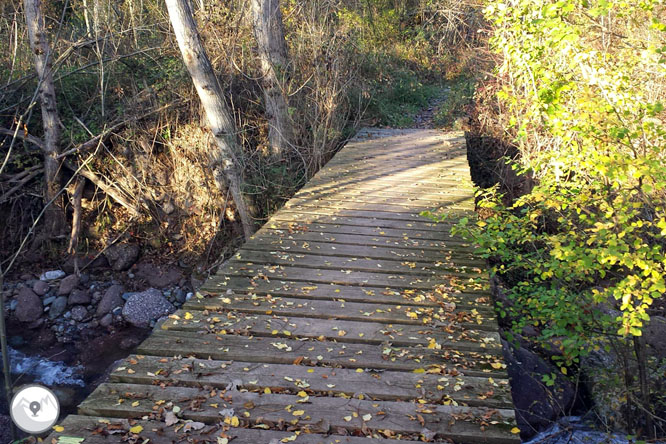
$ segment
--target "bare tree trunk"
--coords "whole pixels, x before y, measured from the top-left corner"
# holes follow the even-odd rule
[[[24,7],[29,38],[31,49],[34,55],[36,70],[40,84],[39,89],[44,136],[44,177],[45,181],[44,198],[46,204],[53,199],[53,204],[48,208],[45,214],[45,221],[47,225],[47,233],[58,234],[64,229],[65,225],[62,197],[55,198],[60,190],[60,162],[57,158],[59,152],[60,130],[60,122],[58,117],[56,97],[52,73],[52,59],[45,29],[45,23],[41,8],[40,0],[24,0]]]
[[[266,114],[269,124],[269,140],[273,157],[278,157],[283,155],[293,141],[294,132],[291,119],[289,115],[288,102],[283,86],[289,64],[288,53],[284,35],[284,29],[278,0],[251,0],[252,8],[254,34],[258,46],[261,63],[263,79],[262,85],[264,90]]]
[[[190,74],[203,106],[218,149],[217,154],[213,160],[213,169],[219,186],[225,179],[228,184],[229,189],[238,211],[246,238],[250,237],[254,231],[252,218],[241,191],[241,181],[235,158],[235,153],[240,151],[236,135],[235,125],[214,71],[201,42],[188,0],[165,0],[169,15],[184,62]]]
[[[68,249],[68,253],[75,256],[77,250],[81,224],[82,208],[82,199],[85,183],[84,177],[78,176],[71,199],[73,210],[72,227]],[[76,258],[75,263],[76,265]]]

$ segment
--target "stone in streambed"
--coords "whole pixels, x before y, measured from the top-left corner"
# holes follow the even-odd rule
[[[59,317],[65,313],[67,307],[68,301],[68,297],[62,296],[55,299],[55,301],[51,304],[49,312],[49,318],[53,320]]]
[[[58,290],[57,295],[60,296],[69,295],[79,284],[79,280],[78,276],[74,275],[70,275],[61,280]]]
[[[42,296],[46,294],[49,290],[50,289],[49,285],[45,282],[40,280],[36,280],[38,281],[35,281],[32,288],[34,293],[38,295],[38,296]]]
[[[129,297],[122,310],[123,318],[129,323],[138,327],[149,327],[151,322],[171,313],[176,309],[171,303],[167,301],[159,290],[152,288],[145,291],[133,294]]]
[[[122,307],[124,303],[122,296],[124,289],[122,285],[113,285],[107,289],[99,303],[96,313],[98,317],[103,316],[110,312],[117,307]]]
[[[17,304],[15,313],[17,318],[20,322],[33,322],[40,318],[43,312],[43,305],[41,300],[31,289],[24,287],[20,289],[17,299]]]
[[[40,276],[40,280],[45,281],[53,280],[62,278],[66,276],[65,272],[61,270],[52,270],[44,273]]]
[[[88,305],[91,301],[91,296],[87,291],[83,290],[75,290],[69,295],[68,302],[69,305]]]
[[[119,243],[109,247],[103,254],[107,259],[113,270],[119,271],[123,271],[128,269],[138,260],[140,252],[140,248],[137,244],[123,243]]]

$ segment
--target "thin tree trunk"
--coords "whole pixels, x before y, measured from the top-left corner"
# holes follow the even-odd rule
[[[68,249],[68,253],[74,256],[77,250],[81,225],[82,199],[85,183],[85,179],[81,176],[77,178],[71,200],[73,209],[72,227]]]
[[[217,146],[217,152],[213,162],[213,168],[218,186],[226,180],[240,217],[246,239],[254,233],[253,223],[250,212],[241,191],[241,180],[235,159],[235,153],[241,151],[237,141],[235,124],[226,102],[221,88],[200,39],[188,0],[165,0],[169,15],[184,62],[190,74],[205,111],[210,128]]]
[[[60,122],[58,117],[56,97],[52,73],[52,59],[45,29],[45,23],[41,8],[40,0],[24,0],[24,6],[30,46],[34,56],[35,66],[40,84],[39,89],[44,136],[44,176],[45,180],[44,199],[45,203],[50,202],[58,193],[60,189],[60,162],[57,158],[59,152],[60,130]],[[47,232],[51,234],[59,234],[64,229],[65,225],[62,197],[58,197],[48,209],[45,214],[45,221],[47,225]]]
[[[266,115],[269,123],[269,140],[273,157],[281,157],[292,143],[294,134],[292,122],[290,118],[287,98],[283,87],[289,64],[288,53],[284,35],[284,29],[278,0],[251,0],[252,8],[254,34],[258,46],[263,78],[262,86],[264,91]]]

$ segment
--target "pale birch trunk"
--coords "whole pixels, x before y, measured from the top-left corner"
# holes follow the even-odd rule
[[[292,143],[294,133],[288,107],[288,100],[283,88],[289,62],[283,27],[282,17],[279,6],[279,0],[251,0],[252,9],[254,34],[258,47],[262,71],[262,84],[265,100],[265,111],[269,126],[269,140],[272,156],[277,157],[282,156]]]
[[[169,15],[184,62],[192,79],[205,111],[208,122],[217,146],[217,151],[213,164],[214,172],[218,185],[224,185],[225,179],[238,211],[246,239],[255,232],[250,212],[241,191],[241,181],[234,154],[240,152],[236,135],[235,123],[224,99],[223,93],[199,37],[197,29],[188,0],[165,0]]]
[[[52,63],[53,57],[51,57],[40,0],[24,0],[24,6],[30,46],[34,57],[36,70],[39,82],[39,96],[44,134],[43,140],[44,164],[44,199],[46,204],[51,203],[45,213],[45,221],[47,232],[58,235],[65,228],[65,218],[61,196],[57,197],[60,190],[60,172],[61,164],[57,157],[59,153],[60,129],[52,70]]]

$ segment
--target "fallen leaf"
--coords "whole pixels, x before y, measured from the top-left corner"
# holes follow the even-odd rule
[[[141,425],[137,425],[135,426],[130,428],[129,431],[134,434],[138,434],[142,432],[143,431],[143,427]]]

